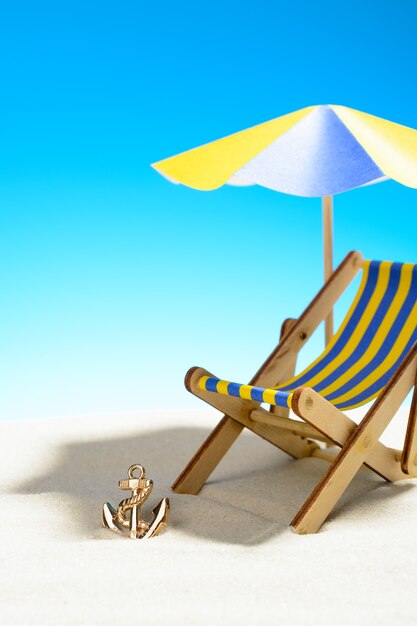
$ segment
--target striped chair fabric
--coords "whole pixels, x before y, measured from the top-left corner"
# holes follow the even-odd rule
[[[305,370],[291,379],[272,388],[265,388],[241,384],[204,376],[199,381],[200,389],[283,407],[290,407],[293,391],[300,386],[312,388],[339,409],[352,409],[367,403],[379,394],[417,340],[417,265],[372,261],[364,261],[361,281],[358,292],[340,328],[322,354]]]

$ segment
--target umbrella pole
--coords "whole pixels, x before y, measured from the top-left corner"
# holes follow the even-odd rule
[[[323,234],[324,258],[324,274],[325,282],[328,280],[333,272],[333,196],[324,196],[322,199]],[[325,320],[325,340],[327,346],[333,335],[333,309]]]

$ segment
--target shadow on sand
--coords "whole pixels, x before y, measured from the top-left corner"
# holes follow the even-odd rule
[[[169,495],[171,500],[171,527],[180,532],[208,540],[241,545],[252,545],[262,543],[283,531],[287,532],[290,521],[327,468],[327,462],[312,458],[295,461],[272,446],[249,433],[244,433],[234,445],[198,496],[178,495],[170,492],[170,486],[186,462],[209,433],[207,429],[179,427],[147,431],[119,438],[74,441],[61,446],[52,454],[53,461],[44,473],[21,484],[13,491],[22,494],[56,494],[57,506],[67,506],[68,512],[65,536],[70,539],[109,539],[113,537],[108,531],[98,530],[101,508],[104,500],[116,504],[126,495],[117,488],[118,479],[125,477],[128,466],[137,462],[145,464],[148,476],[154,480],[154,489],[143,511],[144,517],[163,496]],[[373,505],[412,486],[403,483],[394,487],[367,470],[360,471],[335,509],[332,517],[338,517],[343,509],[351,513],[362,507],[372,491]]]

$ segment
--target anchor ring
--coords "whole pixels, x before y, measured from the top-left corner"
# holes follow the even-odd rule
[[[140,479],[144,477],[145,475],[145,468],[141,465],[137,464],[133,464],[128,470],[128,477],[131,479],[136,478]],[[138,477],[134,477],[134,472],[138,470],[140,472]]]

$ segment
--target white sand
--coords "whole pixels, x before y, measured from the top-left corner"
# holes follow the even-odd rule
[[[394,619],[414,623],[417,606],[415,579],[417,548],[417,483],[413,481],[389,485],[367,470],[361,471],[319,534],[308,536],[295,536],[287,525],[328,464],[317,459],[291,460],[275,448],[249,433],[241,436],[198,497],[169,494],[170,483],[217,420],[213,412],[196,410],[191,414],[152,414],[78,420],[1,423],[1,509],[0,614],[3,624],[144,624],[290,624],[392,624]],[[133,462],[143,463],[156,484],[148,505],[154,505],[163,495],[170,495],[172,508],[171,524],[163,535],[143,542],[120,538],[100,527],[100,511],[104,500],[117,504],[123,495],[116,484]],[[400,446],[404,414],[389,436],[391,445]]]

